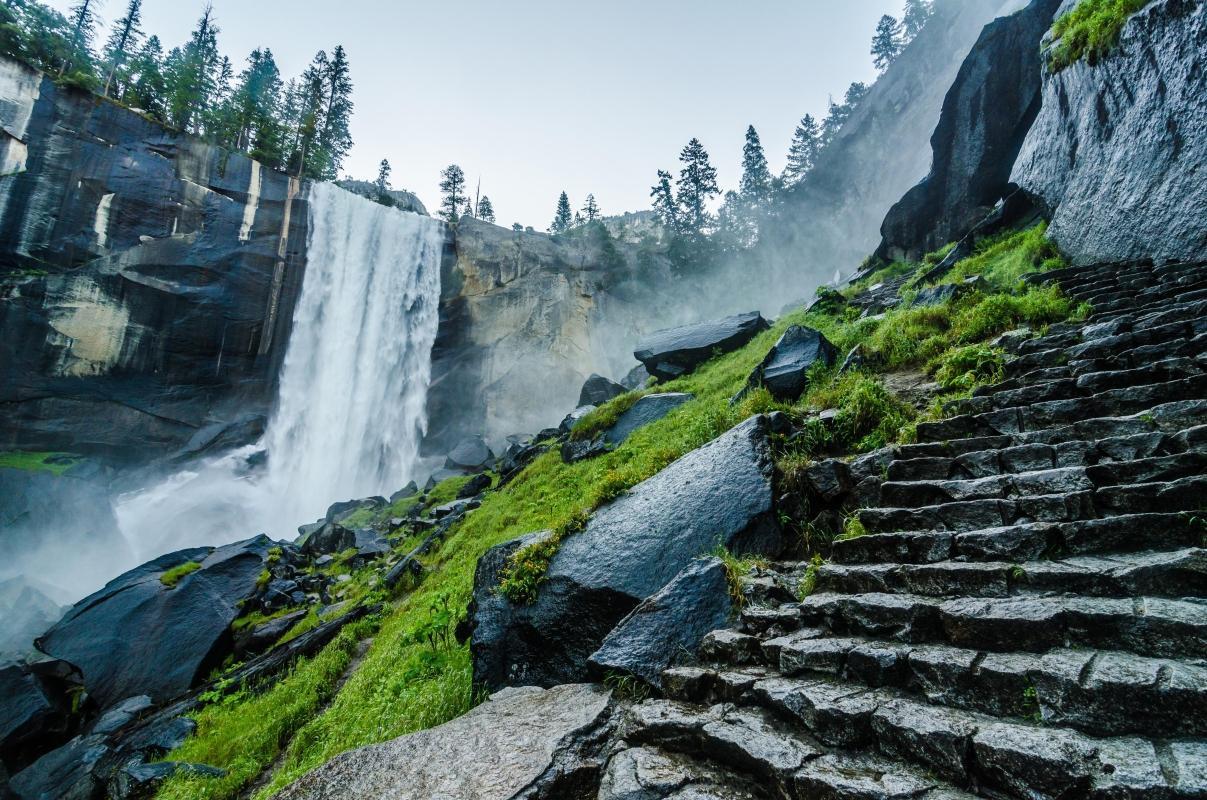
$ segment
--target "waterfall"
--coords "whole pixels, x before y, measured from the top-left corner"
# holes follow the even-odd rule
[[[294,538],[297,526],[321,516],[330,502],[391,492],[410,479],[426,424],[426,397],[430,379],[430,357],[437,330],[443,227],[437,220],[379,205],[327,183],[310,187],[307,266],[282,369],[275,408],[261,442],[174,474],[158,485],[123,496],[117,506],[118,522],[140,561],[181,547],[228,542],[262,532],[278,538]],[[258,472],[247,469],[248,456],[261,450],[267,453],[267,466]]]

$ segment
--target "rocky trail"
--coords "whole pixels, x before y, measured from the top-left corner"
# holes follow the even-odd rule
[[[1017,342],[1003,382],[979,390],[948,419],[919,425],[917,443],[875,453],[881,472],[853,488],[850,467],[842,461],[821,461],[810,467],[809,484],[832,501],[865,497],[846,536],[835,542],[829,563],[778,563],[747,582],[749,600],[736,626],[706,636],[697,665],[673,667],[662,674],[663,698],[635,703],[624,714],[598,798],[761,798],[1036,797],[1189,798],[1207,795],[1207,520],[1197,513],[1207,497],[1207,264],[1159,267],[1137,264],[1064,269],[1042,276],[1094,308],[1089,320],[1053,326],[1042,336]]]

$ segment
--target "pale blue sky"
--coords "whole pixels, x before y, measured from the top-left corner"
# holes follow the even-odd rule
[[[876,77],[868,51],[875,23],[884,12],[899,15],[905,0],[618,0],[606,3],[573,3],[544,0],[425,2],[402,0],[213,0],[223,50],[239,67],[255,46],[270,46],[287,78],[300,72],[316,50],[342,43],[349,52],[355,85],[354,148],[344,170],[357,177],[372,177],[382,156],[392,161],[395,186],[415,190],[430,208],[437,203],[438,170],[457,161],[493,200],[501,225],[517,221],[543,229],[551,220],[558,193],[565,188],[577,209],[590,191],[607,214],[646,208],[656,169],[677,169],[677,153],[690,137],[698,136],[712,155],[724,188],[736,185],[744,132],[749,123],[757,127],[774,169],[780,169],[795,122],[806,112],[824,115],[829,95],[840,96],[850,81]],[[159,35],[167,48],[185,40],[205,0],[144,0],[144,29]],[[121,15],[127,0],[105,0],[101,13],[107,23]],[[73,0],[48,0],[51,6],[65,10]]]

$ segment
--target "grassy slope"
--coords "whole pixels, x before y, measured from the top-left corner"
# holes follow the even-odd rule
[[[1050,68],[1055,72],[1070,66],[1083,58],[1094,64],[1116,46],[1122,29],[1131,16],[1149,4],[1153,0],[1082,0],[1075,8],[1063,15],[1053,24],[1052,37],[1055,43],[1050,52],[1049,59]]]
[[[1011,284],[1008,291],[971,295],[935,309],[908,309],[891,312],[879,321],[850,319],[845,315],[791,313],[740,351],[713,360],[691,375],[659,386],[657,391],[687,391],[697,398],[636,433],[614,452],[576,464],[564,464],[556,452],[545,453],[502,490],[486,495],[482,506],[451,531],[444,545],[424,560],[430,574],[413,593],[392,603],[365,659],[321,716],[312,716],[331,672],[312,665],[350,651],[342,638],[260,698],[242,697],[201,711],[199,734],[167,758],[208,763],[233,771],[226,779],[176,778],[164,785],[161,798],[230,798],[278,755],[282,742],[289,741],[283,759],[272,780],[255,797],[266,798],[301,775],[346,750],[435,725],[466,712],[472,705],[468,649],[451,641],[451,629],[471,596],[473,571],[479,557],[492,546],[535,530],[557,528],[638,482],[752,414],[779,408],[805,421],[810,408],[840,407],[843,415],[836,429],[816,430],[787,459],[805,462],[819,449],[839,444],[847,449],[869,449],[907,435],[914,412],[887,393],[872,372],[837,377],[834,370],[819,371],[808,394],[794,405],[775,403],[765,391],[755,391],[735,408],[728,401],[790,323],[806,324],[823,331],[843,352],[860,341],[888,369],[929,364],[941,368],[946,354],[1027,322],[1037,326],[1070,316],[1074,307],[1054,289],[1015,291],[1014,274],[1024,263],[1038,269],[1050,256],[1040,230],[1018,234],[980,265],[994,284]],[[597,413],[608,418],[632,399],[620,398]]]

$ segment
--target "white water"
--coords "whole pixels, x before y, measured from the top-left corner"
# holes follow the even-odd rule
[[[328,184],[314,184],[309,193],[309,233],[306,271],[279,383],[277,403],[262,442],[175,474],[156,486],[123,496],[117,504],[117,518],[139,561],[183,547],[236,541],[263,531],[276,538],[294,538],[298,525],[319,518],[332,502],[392,492],[406,483],[415,467],[419,442],[426,428],[426,397],[430,379],[430,356],[437,329],[443,230],[436,220],[379,205]],[[252,472],[245,467],[248,455],[262,449],[267,451],[267,468]]]

